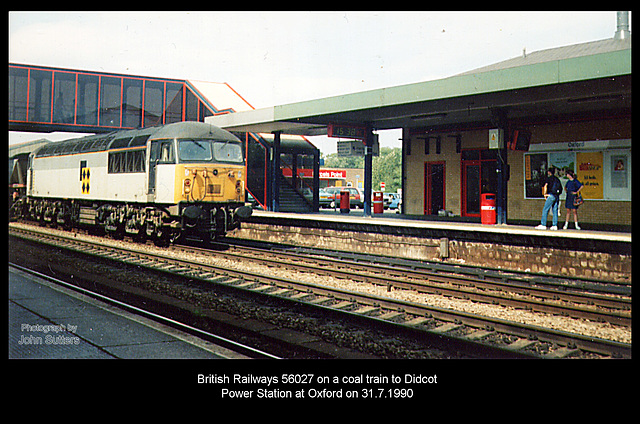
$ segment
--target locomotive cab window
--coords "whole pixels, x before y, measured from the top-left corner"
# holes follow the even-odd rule
[[[150,160],[159,164],[171,164],[175,163],[175,158],[172,140],[153,140],[151,144]]]
[[[212,160],[211,145],[209,140],[188,140],[184,139],[179,141],[179,157],[181,161],[191,162],[196,161],[201,161],[208,162]]]
[[[243,154],[241,146],[239,144],[231,142],[213,142],[213,149],[214,157],[217,161],[226,162],[230,162],[243,163]]]
[[[241,144],[231,141],[215,141],[207,139],[179,139],[178,155],[181,162],[218,162],[243,163],[243,156]]]

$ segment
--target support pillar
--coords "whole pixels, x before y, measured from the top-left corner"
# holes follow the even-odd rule
[[[371,126],[367,126],[365,134],[364,177],[364,216],[371,216],[372,194],[372,170],[373,148],[373,134]]]
[[[313,156],[313,208],[314,212],[318,212],[320,207],[319,206],[319,194],[320,184],[319,180],[320,166],[320,149],[315,149]]]
[[[503,108],[492,110],[492,121],[497,128],[502,129],[503,139],[497,150],[497,166],[496,170],[497,174],[496,213],[496,223],[507,225],[507,184],[509,177],[509,167],[507,161],[507,147],[508,131],[507,110]]]
[[[271,150],[273,155],[271,161],[272,165],[271,180],[272,193],[271,200],[271,211],[279,212],[279,204],[280,182],[281,171],[280,167],[281,139],[281,133],[278,131],[273,133],[274,135],[274,142]]]
[[[402,130],[402,163],[401,186],[401,199],[400,214],[404,214],[404,208],[406,197],[407,169],[406,168],[408,162],[407,157],[411,155],[411,142],[410,127],[403,127]]]

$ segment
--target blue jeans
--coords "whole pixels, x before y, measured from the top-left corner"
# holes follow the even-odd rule
[[[551,194],[546,199],[542,214],[541,224],[545,226],[547,225],[547,217],[550,209],[553,208],[553,214],[552,225],[557,227],[558,219],[558,212],[559,202],[558,196]]]

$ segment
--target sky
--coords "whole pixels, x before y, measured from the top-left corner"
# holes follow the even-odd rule
[[[277,11],[242,12],[238,11],[152,12],[31,12],[9,11],[9,62],[137,75],[227,83],[256,108],[266,107],[447,77],[521,55],[524,48],[528,52],[614,37],[616,26],[616,11],[483,12],[377,11]],[[336,152],[336,140],[324,137],[309,137],[324,154]],[[399,147],[400,131],[380,132],[381,147]],[[9,133],[10,143],[46,137],[53,140],[65,135]]]

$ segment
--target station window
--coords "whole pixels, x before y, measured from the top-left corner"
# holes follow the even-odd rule
[[[142,88],[143,80],[130,79],[126,78],[123,81],[123,120],[122,127],[137,128],[142,127]]]
[[[255,135],[251,133],[247,135],[248,150],[247,159],[247,179],[246,181],[247,189],[261,205],[266,205],[267,199],[267,175],[268,167],[267,160],[269,150],[259,141]]]
[[[100,108],[100,126],[119,127],[121,124],[120,119],[121,97],[121,92],[122,78],[102,77],[101,79]]]
[[[77,123],[87,125],[97,125],[98,111],[98,84],[99,77],[96,75],[91,75],[79,74],[78,77],[77,100],[78,104],[77,109]]]
[[[32,69],[30,73],[29,104],[29,115],[28,120],[31,122],[51,122],[51,97],[52,75],[52,71],[36,70]]]
[[[155,81],[146,81],[145,85],[144,104],[144,126],[148,127],[162,124],[163,100],[164,83]]]
[[[17,120],[26,121],[27,115],[28,83],[28,70],[19,68],[9,68],[9,120]]]
[[[212,111],[201,101],[199,103],[199,121],[201,122],[205,122],[205,118],[214,115]]]
[[[75,115],[75,88],[76,74],[56,72],[54,75],[54,111],[53,122],[58,123],[66,123],[73,124]]]
[[[183,97],[183,85],[175,83],[166,83],[166,100],[165,123],[167,124],[182,121]]]
[[[196,96],[189,90],[187,90],[186,97],[185,120],[190,121],[198,121],[198,100]]]
[[[115,128],[143,128],[184,121],[203,121],[207,117],[213,115],[215,110],[200,98],[198,93],[184,82],[177,80],[148,79],[143,77],[123,76],[59,69],[52,70],[10,65],[8,82],[9,88],[9,106],[8,115],[9,121],[18,121],[42,124],[66,124],[92,127]]]

